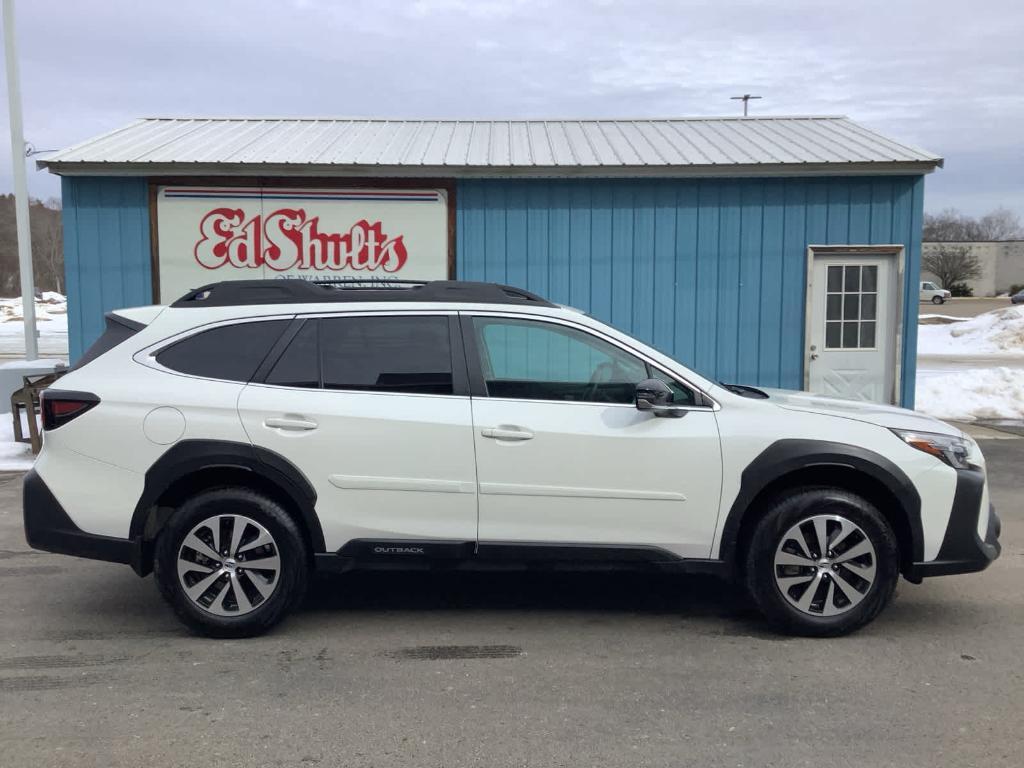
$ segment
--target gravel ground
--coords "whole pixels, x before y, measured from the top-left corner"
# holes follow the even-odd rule
[[[626,575],[504,574],[358,574],[318,582],[304,609],[271,635],[251,641],[212,641],[188,636],[161,603],[151,579],[139,580],[125,567],[27,551],[20,525],[20,476],[0,478],[0,764],[13,767],[220,766],[780,766],[1019,766],[1024,749],[1024,506],[1022,499],[1024,439],[982,440],[991,465],[992,495],[1004,519],[1004,555],[985,573],[901,585],[896,601],[874,624],[852,637],[828,641],[785,638],[769,633],[738,592],[712,579]]]

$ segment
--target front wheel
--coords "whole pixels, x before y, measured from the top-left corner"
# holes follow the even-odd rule
[[[944,302],[944,297],[936,295],[937,296],[933,296],[931,300],[933,304],[938,305],[942,305]]]
[[[808,636],[835,636],[849,633],[872,621],[890,601],[898,580],[899,571],[898,546],[892,529],[874,506],[859,496],[838,488],[809,488],[796,491],[774,504],[756,525],[747,553],[746,576],[748,589],[761,610],[773,625],[789,633]]]
[[[159,536],[155,555],[155,574],[161,593],[184,623],[195,632],[213,637],[246,637],[261,634],[280,621],[303,597],[308,577],[307,553],[303,539],[294,521],[277,502],[259,493],[243,488],[220,488],[202,492],[186,501],[171,518]]]

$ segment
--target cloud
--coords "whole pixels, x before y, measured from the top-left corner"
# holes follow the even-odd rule
[[[800,0],[725,2],[537,0],[319,0],[140,3],[130,0],[86,4],[69,0],[36,0],[18,5],[26,137],[40,148],[63,147],[148,115],[348,115],[394,117],[543,117],[707,115],[736,113],[740,107],[728,97],[750,91],[764,97],[750,106],[754,114],[845,114],[887,134],[945,155],[948,165],[926,182],[928,208],[956,205],[973,213],[1001,203],[1024,215],[1024,179],[1019,125],[1024,124],[1024,94],[1019,85],[1024,69],[1017,42],[1024,37],[1024,9],[1009,0],[967,5],[957,0],[840,3]],[[56,178],[31,171],[32,192],[45,198],[60,189]],[[4,151],[0,187],[9,189],[10,159]]]

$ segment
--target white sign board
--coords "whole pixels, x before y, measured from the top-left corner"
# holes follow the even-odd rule
[[[444,190],[360,189],[308,189],[253,187],[249,188],[162,186],[156,195],[160,300],[169,303],[194,288],[220,280],[290,278],[341,280],[431,280],[448,278],[447,196]]]

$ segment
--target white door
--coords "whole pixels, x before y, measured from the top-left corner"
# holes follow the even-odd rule
[[[721,486],[720,447],[715,413],[709,408],[696,407],[681,418],[660,418],[634,408],[634,384],[653,375],[671,380],[644,361],[604,339],[576,327],[551,322],[496,316],[462,317],[480,359],[478,364],[487,396],[473,398],[479,497],[479,538],[481,545],[492,542],[657,546],[683,557],[708,558],[715,526]],[[694,392],[671,381],[677,403],[694,403]]]
[[[303,472],[318,494],[316,509],[330,552],[355,539],[452,539],[465,542],[476,540],[477,512],[470,398],[456,393],[459,376],[453,374],[450,316],[435,314],[414,316],[336,317],[308,320],[267,375],[265,383],[247,385],[239,399],[239,414],[252,442],[284,456]]]
[[[895,255],[830,254],[814,256],[810,291],[810,308],[807,361],[808,387],[812,392],[850,399],[886,403],[896,402],[896,372],[897,316],[899,300]]]

